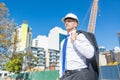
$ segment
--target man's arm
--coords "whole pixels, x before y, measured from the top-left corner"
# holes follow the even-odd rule
[[[75,33],[71,35],[71,39],[74,47],[84,56],[89,59],[93,57],[94,55],[94,48],[89,41],[85,36],[84,34],[80,33],[79,35]]]

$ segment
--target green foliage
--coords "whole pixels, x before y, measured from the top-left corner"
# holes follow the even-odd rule
[[[19,73],[22,69],[22,63],[24,63],[23,57],[26,56],[27,56],[35,60],[36,61],[38,61],[36,57],[29,53],[12,53],[12,57],[9,58],[9,60],[5,65],[5,69],[10,72]],[[31,66],[33,65],[28,63],[29,66]]]
[[[5,67],[9,72],[13,72],[18,73],[22,70],[22,63],[20,59],[16,58],[17,59],[13,59],[7,62]]]

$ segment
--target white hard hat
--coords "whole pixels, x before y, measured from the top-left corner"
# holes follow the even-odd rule
[[[67,19],[69,18],[74,19],[78,22],[79,22],[78,18],[75,14],[71,13],[69,13],[63,18],[62,19],[63,22]]]

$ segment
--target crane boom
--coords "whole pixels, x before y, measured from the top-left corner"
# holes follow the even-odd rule
[[[98,7],[98,0],[94,0],[93,3],[90,16],[88,27],[88,32],[93,33],[95,32],[96,19],[97,15]]]

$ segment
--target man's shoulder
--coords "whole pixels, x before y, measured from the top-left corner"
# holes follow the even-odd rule
[[[76,31],[79,35],[80,33],[93,35],[94,34],[83,30],[78,30]]]
[[[86,38],[90,39],[94,37],[95,38],[94,34],[83,30],[78,30],[76,31],[78,34],[82,34],[81,33],[85,35]]]

